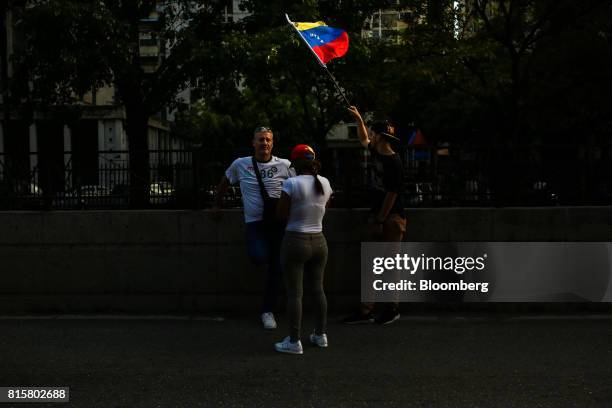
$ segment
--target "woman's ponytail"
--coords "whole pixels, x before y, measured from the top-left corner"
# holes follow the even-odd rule
[[[323,186],[321,182],[318,177],[318,173],[320,169],[321,165],[320,164],[317,160],[313,160],[311,163],[311,171],[313,176],[315,180],[315,188],[318,194],[320,195],[324,195],[324,191]]]

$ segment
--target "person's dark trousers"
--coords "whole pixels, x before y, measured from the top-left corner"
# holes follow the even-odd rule
[[[406,230],[406,218],[392,212],[387,218],[382,225],[382,235],[376,236],[372,235],[367,238],[371,242],[385,242],[389,244],[387,249],[391,255],[398,253]],[[373,302],[361,302],[361,313],[366,314],[373,313],[375,308],[391,310],[397,311],[399,307],[399,303],[397,301],[393,302],[380,303],[378,306]]]
[[[259,265],[268,265],[262,310],[262,313],[269,312],[274,312],[276,308],[279,288],[281,277],[280,248],[283,236],[285,224],[281,223],[271,223],[262,221],[251,222],[246,224],[247,245],[249,257],[254,264]]]

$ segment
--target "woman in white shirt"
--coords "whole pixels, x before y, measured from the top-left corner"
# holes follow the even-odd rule
[[[323,285],[324,274],[328,252],[327,243],[322,231],[322,221],[332,190],[328,179],[319,175],[320,164],[315,158],[315,152],[311,147],[302,144],[295,147],[291,154],[291,162],[298,175],[284,181],[280,200],[278,204],[278,218],[288,219],[285,233],[281,248],[281,261],[287,294],[287,311],[290,329],[290,335],[281,342],[275,343],[275,349],[280,352],[294,354],[304,354],[300,338],[302,313],[303,281],[304,277],[313,281],[313,290],[315,309],[315,330],[309,337],[312,343],[320,347],[327,347],[326,325],[327,321],[327,303]]]

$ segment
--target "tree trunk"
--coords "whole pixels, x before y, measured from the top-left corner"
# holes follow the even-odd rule
[[[7,42],[8,38],[8,7],[5,3],[0,6],[0,66],[1,78],[0,78],[3,103],[3,113],[4,119],[1,123],[3,134],[6,141],[8,134],[8,125],[10,118],[9,91],[8,79],[8,46]]]
[[[130,107],[126,106],[126,130],[128,138],[129,148],[130,190],[130,208],[137,209],[149,207],[150,170],[149,165],[148,138],[148,114],[138,107]]]
[[[427,0],[427,20],[430,25],[443,29],[445,21],[444,20],[445,8],[452,7],[452,3],[448,0]]]

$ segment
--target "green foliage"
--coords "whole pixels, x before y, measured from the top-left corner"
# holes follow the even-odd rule
[[[460,2],[458,8],[449,0],[401,0],[405,9],[402,16],[407,25],[400,42],[361,39],[361,30],[366,19],[389,2],[369,0],[321,1],[246,0],[243,7],[254,13],[237,24],[220,23],[222,2],[167,1],[158,34],[172,49],[158,70],[150,75],[141,70],[137,50],[139,20],[155,6],[153,1],[44,0],[16,14],[25,47],[15,58],[16,74],[13,95],[28,99],[30,106],[70,102],[84,92],[107,83],[115,83],[130,120],[146,117],[168,106],[179,106],[176,97],[179,90],[196,86],[201,101],[179,115],[176,132],[201,144],[230,148],[245,145],[255,125],[271,125],[281,149],[299,141],[323,145],[325,135],[334,124],[350,118],[334,86],[283,18],[286,12],[296,21],[321,21],[348,30],[351,48],[346,56],[328,64],[351,101],[362,110],[391,115],[402,128],[420,126],[429,142],[448,141],[454,146],[476,145],[498,151],[499,160],[492,159],[492,174],[504,167],[511,170],[517,147],[549,143],[574,143],[578,152],[594,151],[595,146],[602,147],[600,157],[609,158],[612,113],[608,99],[612,89],[609,67],[612,56],[612,3],[593,0],[481,0]]]
[[[223,31],[220,27],[220,1],[197,2],[185,0],[175,1],[131,0],[122,2],[90,0],[41,0],[33,2],[27,7],[15,8],[16,31],[20,38],[19,45],[14,56],[15,79],[12,83],[14,96],[20,101],[26,99],[39,106],[77,102],[84,93],[108,84],[115,85],[123,104],[141,106],[145,114],[153,114],[176,103],[176,95],[194,80],[202,62],[199,58],[206,50],[219,42]],[[171,50],[156,71],[148,73],[142,68],[139,41],[139,29],[147,24],[151,25],[154,39],[160,39],[161,48]],[[163,17],[156,21],[146,22],[150,15],[155,15],[158,10]]]
[[[607,101],[612,85],[612,79],[606,72],[612,57],[612,7],[611,2],[558,0],[481,0],[466,3],[470,6],[456,12],[442,13],[434,22],[425,17],[428,4],[436,2],[410,1],[420,12],[407,14],[408,29],[405,33],[405,46],[400,59],[404,68],[399,103],[395,105],[394,117],[411,118],[422,129],[430,142],[447,141],[458,150],[462,148],[486,150],[487,161],[479,164],[488,184],[498,196],[508,195],[508,203],[522,181],[534,180],[534,175],[520,173],[530,168],[516,165],[525,161],[534,146],[550,145],[549,154],[531,154],[547,174],[536,176],[546,180],[557,179],[556,191],[567,197],[595,191],[610,183],[610,135],[612,131],[612,108]],[[564,145],[563,168],[554,167],[545,163],[557,163],[561,158],[554,153],[557,145]]]
[[[100,58],[100,51],[110,46],[104,26],[101,22],[108,17],[103,9],[97,7],[93,4],[76,4],[72,2],[37,2],[32,8],[16,9],[16,30],[23,38],[13,58],[16,68],[13,84],[13,94],[17,97],[42,102],[40,106],[59,103],[70,103],[76,101],[78,97],[96,86],[100,87],[112,79],[107,61]]]
[[[113,1],[87,0],[39,0],[30,2],[27,7],[15,7],[16,30],[22,38],[14,58],[15,73],[11,94],[18,105],[32,110],[77,102],[85,92],[112,83],[116,89],[117,101],[125,108],[126,118],[125,127],[129,141],[130,165],[131,204],[136,207],[146,206],[149,186],[148,121],[151,116],[167,108],[179,105],[176,95],[196,79],[203,62],[200,56],[220,42],[224,29],[221,23],[223,1],[198,2],[187,0],[135,0]],[[144,68],[146,56],[141,54],[141,31],[147,27],[153,41],[161,50],[169,49],[167,56],[149,69]],[[155,18],[158,11],[162,18]]]
[[[396,116],[411,116],[434,137],[459,143],[469,140],[482,144],[527,144],[543,135],[570,134],[578,129],[572,123],[585,127],[609,127],[608,104],[603,103],[604,89],[609,89],[611,81],[603,74],[601,61],[610,61],[610,27],[611,8],[608,2],[538,1],[521,0],[485,1],[468,2],[472,8],[458,10],[456,22],[453,13],[446,13],[434,25],[427,19],[421,18],[429,2],[419,1],[409,2],[417,12],[408,15],[408,29],[405,33],[406,47],[402,55],[403,73],[401,101],[396,108]],[[454,22],[461,31],[453,34]],[[598,117],[598,124],[590,120]]]
[[[389,47],[381,43],[369,43],[361,39],[361,31],[365,18],[378,8],[385,5],[385,1],[352,1],[346,2],[316,1],[290,2],[249,0],[243,5],[253,14],[241,22],[208,57],[217,62],[213,73],[209,70],[200,74],[207,79],[201,83],[201,94],[205,102],[203,106],[210,115],[234,115],[234,135],[249,134],[257,123],[268,125],[274,129],[278,144],[285,147],[300,141],[322,145],[326,134],[332,126],[347,117],[345,104],[327,75],[319,66],[285,19],[284,14],[288,13],[294,21],[324,21],[329,25],[341,27],[347,30],[350,38],[350,52],[343,58],[335,60],[328,65],[351,100],[367,108],[380,109],[389,106],[397,97],[393,95],[394,78],[381,62],[389,55]]]

